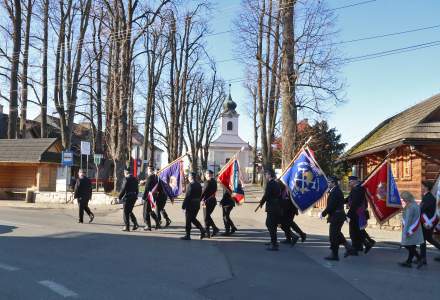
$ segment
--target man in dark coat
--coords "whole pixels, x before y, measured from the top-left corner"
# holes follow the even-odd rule
[[[94,219],[94,215],[91,211],[88,206],[88,202],[89,202],[92,196],[92,187],[90,179],[86,177],[85,173],[81,168],[78,173],[79,177],[76,182],[74,189],[74,198],[77,199],[78,204],[79,208],[79,223],[83,223],[84,210],[87,213],[90,219],[89,222],[90,224]]]
[[[196,181],[196,174],[193,172],[191,172],[188,177],[189,183],[186,192],[184,200],[182,205],[182,209],[185,210],[185,215],[186,227],[185,225],[186,235],[180,239],[186,240],[190,240],[191,224],[193,224],[199,229],[201,234],[200,239],[205,238],[206,234],[205,230],[197,219],[197,215],[200,209],[200,203],[202,192],[202,187],[199,182]]]
[[[274,251],[278,251],[279,248],[277,240],[277,227],[281,222],[282,218],[281,197],[281,190],[279,185],[275,178],[275,173],[273,169],[269,168],[265,170],[265,176],[267,181],[266,185],[265,192],[260,202],[259,207],[261,207],[266,203],[266,211],[267,215],[266,220],[266,225],[270,235],[271,239],[271,245],[267,250]]]
[[[346,249],[346,256],[352,253],[351,247],[347,241],[341,231],[343,225],[346,219],[346,215],[344,209],[344,205],[345,201],[344,196],[339,186],[337,177],[329,177],[329,187],[327,205],[325,209],[321,214],[321,218],[323,217],[327,217],[327,222],[330,224],[329,229],[330,247],[332,252],[330,256],[324,258],[327,260],[335,261],[339,261],[339,245],[344,245]]]
[[[166,203],[168,199],[168,195],[161,181],[160,180],[160,184],[158,188],[158,193],[156,211],[156,215],[160,224],[162,224],[162,215],[165,220],[165,227],[168,227],[171,223],[172,222],[167,213],[165,209]],[[160,169],[156,169],[156,174],[159,174]],[[172,204],[173,203],[173,199],[171,199]]]
[[[151,217],[155,221],[156,229],[160,229],[160,224],[157,217],[155,212],[152,207],[152,204],[149,199],[149,193],[151,193],[155,201],[157,201],[159,194],[158,176],[154,173],[154,169],[151,165],[147,170],[147,178],[145,182],[141,182],[145,184],[145,190],[142,199],[144,200],[143,207],[143,216],[145,225],[144,230],[151,231]]]
[[[291,244],[293,247],[299,239],[299,238],[291,229],[293,221],[295,209],[294,211],[294,205],[290,198],[288,190],[286,186],[282,181],[278,179],[277,181],[280,187],[281,191],[281,195],[280,202],[282,210],[282,216],[280,220],[281,229],[284,231],[286,238],[282,243]]]
[[[237,231],[237,229],[230,217],[231,212],[235,206],[235,201],[232,197],[231,193],[229,190],[225,190],[225,191],[222,198],[220,202],[221,207],[222,205],[223,219],[225,228],[225,232],[221,235],[225,236],[229,236],[233,234]]]
[[[210,169],[205,172],[205,176],[207,179],[204,184],[204,185],[201,197],[202,204],[205,208],[205,227],[208,239],[211,235],[210,228],[212,227],[213,231],[212,232],[212,236],[218,235],[219,229],[215,224],[211,216],[217,204],[216,196],[217,188],[217,181],[213,178],[214,174]]]
[[[124,213],[123,217],[125,226],[123,231],[130,231],[130,218],[133,223],[133,227],[132,230],[137,230],[139,226],[136,218],[133,212],[133,209],[138,197],[139,192],[138,185],[138,180],[131,173],[129,169],[125,169],[124,174],[125,178],[118,199],[123,202],[123,213]]]
[[[422,229],[425,242],[420,246],[421,250],[421,255],[423,264],[426,265],[427,264],[426,249],[426,242],[428,242],[435,247],[440,250],[440,243],[436,241],[433,237],[433,232],[435,227],[437,223],[436,210],[436,200],[432,192],[433,186],[434,188],[434,183],[430,181],[423,181],[422,184],[423,192],[423,196],[420,205],[421,214],[420,218],[422,223]],[[440,261],[440,258],[436,258],[435,261]]]

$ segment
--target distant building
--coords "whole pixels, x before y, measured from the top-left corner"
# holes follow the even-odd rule
[[[209,145],[208,167],[217,173],[238,151],[243,150],[239,153],[238,158],[242,170],[243,180],[245,181],[249,181],[249,169],[251,169],[253,161],[251,151],[252,149],[248,142],[246,142],[238,136],[239,115],[236,111],[237,104],[232,100],[231,93],[223,106],[223,111],[221,114],[221,135]]]

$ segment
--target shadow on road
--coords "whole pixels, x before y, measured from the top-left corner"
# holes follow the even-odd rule
[[[0,234],[10,233],[11,232],[18,227],[5,225],[0,225]]]

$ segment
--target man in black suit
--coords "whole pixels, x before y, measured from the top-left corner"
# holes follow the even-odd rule
[[[87,213],[90,219],[89,222],[90,224],[94,219],[94,215],[91,211],[88,206],[88,202],[89,202],[92,196],[92,187],[90,179],[86,177],[84,170],[80,169],[78,173],[79,178],[76,181],[74,189],[74,198],[77,199],[78,204],[79,208],[79,223],[83,223],[84,210]]]
[[[199,229],[201,234],[200,239],[205,238],[206,232],[199,221],[197,219],[197,215],[200,209],[200,203],[202,192],[202,187],[199,182],[196,181],[196,174],[193,172],[191,172],[188,177],[189,183],[187,187],[185,197],[182,205],[182,209],[185,210],[185,215],[186,227],[185,225],[186,235],[180,239],[185,240],[190,240],[191,224],[193,224]]]
[[[266,220],[266,225],[268,229],[271,239],[271,245],[267,250],[274,251],[278,251],[279,248],[277,238],[277,227],[282,221],[281,194],[281,190],[280,186],[276,180],[274,170],[270,168],[267,168],[264,173],[267,181],[266,185],[265,192],[260,202],[259,207],[261,207],[266,203],[266,211],[267,215]]]
[[[344,207],[344,203],[345,201],[344,196],[339,186],[337,177],[330,177],[328,183],[329,183],[329,187],[327,205],[325,209],[321,214],[321,218],[327,217],[327,222],[330,224],[329,229],[330,247],[332,252],[331,256],[325,257],[326,260],[337,261],[340,259],[338,253],[339,249],[339,245],[343,245],[346,247],[347,255],[352,253],[351,247],[345,238],[341,230],[346,218]]]
[[[142,199],[144,200],[143,207],[143,216],[145,225],[144,230],[151,231],[151,217],[155,221],[156,229],[160,229],[160,224],[157,217],[155,212],[152,207],[152,203],[150,202],[148,197],[150,192],[155,201],[158,199],[159,193],[158,176],[154,172],[154,168],[150,165],[147,170],[147,174],[148,176],[145,182],[141,182],[145,184],[145,190]]]
[[[204,184],[204,186],[201,197],[202,204],[205,206],[205,227],[207,234],[208,239],[211,237],[210,226],[213,229],[212,236],[218,235],[219,229],[215,224],[211,216],[217,204],[216,198],[217,186],[217,181],[213,178],[214,174],[210,169],[205,172],[205,176],[207,179]]]
[[[123,202],[124,222],[125,226],[123,231],[130,231],[130,218],[133,223],[133,227],[132,230],[137,230],[139,226],[136,218],[133,212],[133,209],[137,199],[139,193],[138,184],[138,180],[131,173],[129,169],[125,169],[124,174],[125,178],[118,198]]]
[[[420,246],[422,259],[423,264],[427,265],[426,250],[426,242],[428,242],[435,247],[440,250],[440,243],[436,241],[433,237],[433,232],[437,222],[436,213],[436,200],[432,192],[433,186],[434,188],[434,183],[430,181],[423,181],[422,184],[423,191],[423,195],[422,200],[420,204],[422,228],[425,242]],[[440,261],[440,258],[435,258],[436,261]]]

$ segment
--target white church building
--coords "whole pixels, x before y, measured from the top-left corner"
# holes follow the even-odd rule
[[[238,152],[242,149],[238,156],[244,182],[248,182],[251,177],[249,175],[249,170],[251,170],[253,161],[252,156],[252,149],[248,142],[246,142],[238,135],[239,115],[236,111],[237,104],[232,100],[231,93],[223,105],[223,111],[221,114],[221,135],[210,144],[208,160],[208,165],[210,169],[214,170],[215,174]]]

